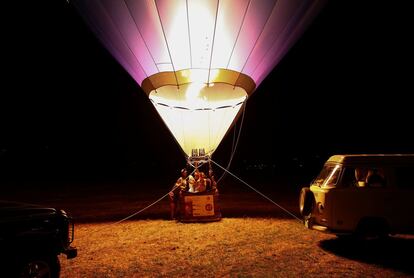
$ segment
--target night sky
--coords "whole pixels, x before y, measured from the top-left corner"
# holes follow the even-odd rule
[[[2,24],[2,75],[0,133],[0,154],[1,180],[114,180],[139,178],[156,174],[177,172],[185,163],[182,153],[141,89],[101,45],[72,6],[63,0],[22,2],[3,9]],[[413,120],[411,95],[413,91],[413,44],[409,42],[413,34],[413,18],[407,5],[390,1],[335,1],[331,0],[325,7],[310,27],[280,63],[258,88],[248,102],[242,133],[232,169],[241,174],[254,164],[303,166],[311,171],[321,167],[320,163],[333,153],[371,153],[414,152]],[[214,155],[221,164],[227,164],[233,139],[231,131]]]

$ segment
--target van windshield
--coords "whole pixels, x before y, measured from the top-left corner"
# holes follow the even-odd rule
[[[320,173],[313,183],[314,184],[321,187],[334,187],[336,184],[338,180],[339,175],[341,171],[341,166],[339,165],[325,165]]]

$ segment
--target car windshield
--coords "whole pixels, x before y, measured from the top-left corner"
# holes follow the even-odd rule
[[[339,175],[341,171],[341,166],[339,165],[325,165],[322,170],[318,176],[314,181],[313,184],[324,187],[334,187],[338,180]]]

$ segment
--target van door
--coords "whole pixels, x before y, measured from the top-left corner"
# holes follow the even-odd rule
[[[414,213],[413,215],[414,207],[414,166],[408,166],[404,167],[396,167],[394,173],[395,180],[395,184],[393,184],[393,191],[390,195],[386,205],[392,209],[392,215],[391,219],[392,223],[392,229],[397,233],[414,233]]]
[[[360,221],[365,218],[380,218],[387,219],[386,200],[390,190],[387,186],[387,180],[384,176],[384,170],[376,168],[377,173],[382,176],[369,179],[369,173],[374,174],[374,169],[354,167],[346,167],[343,172],[341,179],[337,187],[332,192],[333,214],[332,229],[347,232],[355,232]]]

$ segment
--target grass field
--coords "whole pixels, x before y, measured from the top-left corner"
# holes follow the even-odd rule
[[[223,218],[220,222],[187,224],[168,220],[169,213],[168,200],[164,199],[149,209],[128,221],[117,224],[112,223],[139,210],[166,193],[170,186],[160,186],[146,192],[142,192],[142,185],[86,184],[69,185],[44,188],[26,186],[16,191],[10,190],[3,191],[3,199],[22,201],[63,208],[71,213],[76,222],[76,231],[74,244],[78,249],[78,257],[69,261],[61,255],[62,277],[410,277],[414,276],[414,265],[410,254],[414,248],[414,236],[394,237],[387,241],[377,241],[357,242],[338,240],[335,236],[308,230],[299,222],[251,190],[238,186],[230,186],[221,190],[220,201]],[[278,203],[298,216],[297,200],[298,192],[285,187],[275,188],[272,184],[258,188]]]
[[[407,239],[411,246],[407,246],[405,251],[412,251],[412,239],[393,238],[391,243],[368,242],[363,246],[338,240],[333,236],[307,230],[295,220],[272,218],[224,218],[221,222],[190,224],[186,224],[165,220],[144,220],[124,222],[116,225],[100,224],[81,224],[77,226],[77,240],[73,243],[79,248],[79,256],[72,260],[62,259],[62,277],[402,277],[412,275],[411,256],[407,255],[389,253],[401,247]],[[384,245],[389,245],[383,250]]]

